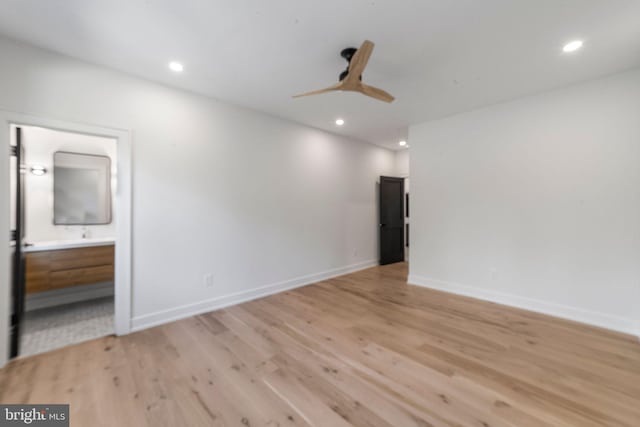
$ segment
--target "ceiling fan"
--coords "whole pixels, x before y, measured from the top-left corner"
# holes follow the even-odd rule
[[[370,97],[389,103],[393,102],[395,98],[384,90],[362,83],[362,74],[368,62],[374,47],[374,43],[366,39],[360,48],[347,48],[341,51],[341,56],[349,62],[348,68],[340,74],[338,83],[327,88],[309,92],[293,96],[295,98],[321,94],[333,91],[351,91],[358,92]]]

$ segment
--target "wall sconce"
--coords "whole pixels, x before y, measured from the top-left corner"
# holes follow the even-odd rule
[[[34,175],[39,176],[46,174],[47,170],[43,165],[32,165],[30,168],[30,172]]]

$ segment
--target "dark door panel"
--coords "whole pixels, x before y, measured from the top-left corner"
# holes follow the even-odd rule
[[[24,308],[24,291],[25,287],[24,283],[25,263],[23,250],[25,229],[24,190],[24,175],[25,171],[24,156],[24,151],[22,141],[22,131],[19,127],[15,129],[16,145],[12,147],[12,155],[16,157],[16,166],[14,171],[16,184],[15,199],[12,203],[15,203],[15,229],[11,231],[11,238],[13,245],[13,254],[11,273],[12,278],[11,295],[10,342],[10,357],[16,357],[19,353],[20,329]]]
[[[379,194],[379,216],[380,264],[382,265],[404,261],[404,178],[384,177],[380,177]]]

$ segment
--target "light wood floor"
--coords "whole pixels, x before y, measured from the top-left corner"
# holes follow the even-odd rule
[[[71,424],[75,426],[117,425],[262,426],[493,426],[543,427],[548,426],[640,426],[640,345],[635,338],[541,315],[406,285],[405,264],[374,268],[205,315],[195,317],[119,338],[107,337],[42,355],[14,361],[0,372],[0,403],[71,403]]]

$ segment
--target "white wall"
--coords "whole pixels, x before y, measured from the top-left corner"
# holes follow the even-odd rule
[[[607,78],[411,127],[411,234],[410,282],[534,309],[623,331],[640,333],[636,328],[640,303],[640,69]]]
[[[409,177],[409,149],[402,149],[395,152],[395,157],[396,155],[395,162],[396,176],[403,177]]]
[[[222,299],[259,294],[266,285],[288,286],[373,264],[377,261],[376,177],[394,173],[394,153],[388,150],[170,88],[0,38],[0,108],[54,118],[133,131],[133,319],[137,328],[212,306]],[[215,285],[205,288],[203,275],[213,273]],[[2,186],[0,193],[5,198],[8,186]],[[164,58],[159,58],[159,67],[164,66]]]
[[[112,139],[88,135],[57,131],[38,127],[24,126],[22,130],[22,140],[25,151],[25,161],[28,167],[34,165],[41,165],[47,167],[47,174],[39,176],[27,172],[25,179],[26,241],[30,243],[58,240],[72,240],[82,238],[83,232],[89,238],[100,238],[115,237],[115,221],[104,225],[71,226],[53,225],[53,161],[54,153],[58,151],[64,151],[107,156],[111,159],[111,174],[113,183],[117,177],[116,162],[116,141]],[[113,187],[111,197],[116,194]]]

